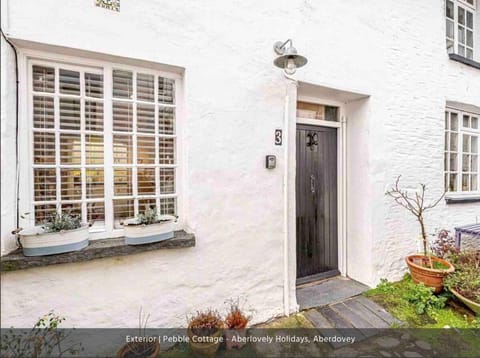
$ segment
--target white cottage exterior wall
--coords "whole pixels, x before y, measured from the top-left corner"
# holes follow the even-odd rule
[[[415,251],[414,239],[419,233],[414,218],[393,205],[383,193],[399,173],[407,185],[427,182],[434,197],[443,191],[443,149],[444,112],[447,99],[480,106],[480,71],[449,60],[445,48],[445,21],[442,1],[337,1],[274,0],[260,1],[122,1],[119,13],[93,7],[93,1],[27,0],[9,0],[4,31],[12,38],[183,67],[184,107],[183,124],[183,180],[185,228],[195,233],[197,244],[195,248],[153,252],[132,256],[2,273],[1,294],[2,326],[30,326],[36,318],[53,309],[68,317],[68,323],[77,327],[107,327],[136,326],[139,306],[151,313],[151,326],[185,326],[185,315],[207,306],[222,308],[225,299],[244,295],[255,312],[255,323],[284,313],[284,281],[287,273],[290,312],[296,310],[294,255],[290,255],[288,271],[284,272],[284,215],[283,174],[285,159],[283,148],[274,146],[273,131],[284,126],[285,78],[274,66],[272,46],[275,41],[292,38],[297,49],[309,58],[309,64],[297,72],[299,81],[365,93],[369,98],[347,104],[347,275],[372,286],[382,278],[397,279],[405,272],[404,255]],[[15,224],[14,198],[11,190],[15,177],[4,172],[14,170],[14,97],[12,93],[14,72],[12,52],[2,39],[2,255],[11,250],[14,240],[9,233]],[[427,217],[429,230],[474,222],[480,218],[480,203],[449,205],[443,202]],[[276,155],[278,164],[274,171],[263,168],[266,154]],[[296,167],[289,165],[290,175]]]

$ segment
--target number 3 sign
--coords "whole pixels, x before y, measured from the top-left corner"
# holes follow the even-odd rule
[[[275,132],[275,145],[280,146],[282,145],[282,129],[276,129]]]

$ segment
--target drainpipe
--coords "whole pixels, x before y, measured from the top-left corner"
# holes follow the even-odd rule
[[[289,171],[289,164],[290,158],[289,153],[290,143],[290,124],[296,121],[296,114],[291,112],[295,111],[295,106],[292,106],[290,102],[296,99],[296,91],[298,83],[294,78],[284,73],[286,80],[287,78],[284,114],[284,156],[285,160],[284,165],[283,191],[284,203],[284,225],[283,229],[284,233],[284,243],[283,247],[284,261],[284,315],[289,317],[290,309],[290,299],[289,270],[290,263],[289,256],[290,252],[289,247],[289,233],[291,227],[289,217],[289,194],[290,190]]]

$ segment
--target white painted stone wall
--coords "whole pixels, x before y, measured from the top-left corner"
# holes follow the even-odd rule
[[[283,148],[273,146],[273,130],[283,126],[285,81],[281,72],[272,65],[274,41],[292,38],[297,49],[309,58],[308,66],[299,70],[298,78],[305,82],[358,91],[371,97],[347,105],[348,125],[348,225],[347,274],[360,281],[372,285],[382,277],[399,278],[405,270],[403,257],[417,248],[413,240],[418,232],[415,221],[383,195],[386,188],[399,173],[409,185],[422,181],[428,183],[434,196],[441,193],[443,186],[443,138],[445,101],[452,100],[480,106],[480,71],[449,61],[445,49],[445,25],[442,2],[437,0],[413,1],[283,0],[253,1],[122,1],[119,13],[93,7],[93,1],[82,0],[60,1],[9,0],[7,33],[14,38],[185,67],[184,168],[186,225],[196,234],[197,248],[152,252],[135,256],[27,270],[1,274],[1,326],[29,326],[41,315],[53,308],[68,318],[68,323],[77,327],[136,326],[139,306],[151,314],[151,326],[185,325],[185,314],[208,306],[222,308],[225,299],[245,294],[258,322],[283,313],[284,262],[283,249]],[[14,129],[12,125],[12,56],[2,44],[2,255],[14,242],[9,233],[14,226],[13,175],[5,175],[4,165],[12,170]],[[427,218],[429,230],[474,222],[480,215],[480,203],[448,205],[443,203]],[[295,262],[289,261],[290,309],[295,309]],[[268,154],[278,155],[278,167],[271,171],[264,169],[264,157]],[[5,204],[4,192],[11,195]]]

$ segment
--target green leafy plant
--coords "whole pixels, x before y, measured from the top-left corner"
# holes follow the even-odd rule
[[[12,328],[7,333],[2,335],[0,357],[9,358],[62,357],[66,355],[70,356],[79,354],[84,349],[80,343],[71,343],[69,339],[70,334],[63,330],[58,330],[59,326],[65,319],[52,311],[38,320],[34,326],[30,331],[19,331]],[[67,342],[71,344],[65,348],[64,343]]]
[[[434,289],[430,287],[427,287],[422,283],[418,284],[411,284],[405,296],[406,300],[414,305],[415,309],[418,314],[432,313],[434,310],[443,308],[447,300],[447,297],[441,295],[437,296],[433,294]]]
[[[66,230],[71,230],[80,228],[82,224],[80,216],[76,215],[72,215],[68,213],[58,213],[58,211],[55,215],[47,219],[42,226],[45,232],[50,233],[54,232],[58,232]]]
[[[480,304],[480,250],[471,250],[467,251],[461,252],[451,257],[456,270],[453,273],[449,274],[445,280],[445,285],[447,288],[456,290],[463,296],[471,300]]]
[[[143,225],[148,225],[153,224],[159,222],[158,214],[156,208],[154,207],[147,207],[144,212],[137,215],[137,220],[138,224]]]

